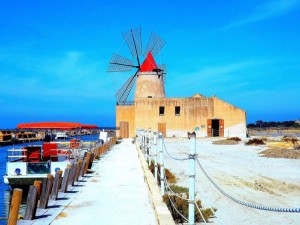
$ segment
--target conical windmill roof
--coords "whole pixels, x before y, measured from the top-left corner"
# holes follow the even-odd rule
[[[150,51],[147,55],[146,59],[145,59],[140,68],[139,72],[152,72],[153,70],[158,68],[156,63],[151,52]]]

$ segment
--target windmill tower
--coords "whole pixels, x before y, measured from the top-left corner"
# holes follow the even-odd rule
[[[158,66],[153,58],[158,54],[165,43],[157,34],[153,33],[151,34],[146,48],[143,55],[142,50],[141,28],[136,28],[123,33],[123,36],[128,47],[134,60],[128,59],[122,56],[115,54],[112,55],[107,71],[108,72],[122,72],[131,71],[134,67],[136,70],[134,75],[130,76],[127,80],[117,92],[115,96],[117,99],[117,105],[125,105],[128,97],[137,79],[136,88],[134,96],[134,100],[145,98],[165,98],[165,91],[164,86],[166,75],[166,66],[163,64]],[[144,55],[145,59],[141,64],[141,59]]]
[[[134,99],[135,100],[142,98],[165,98],[165,93],[163,75],[162,70],[158,68],[151,52],[149,52],[146,58],[141,66],[139,71],[137,75],[137,81]]]

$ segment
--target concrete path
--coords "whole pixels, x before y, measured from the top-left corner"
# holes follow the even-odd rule
[[[113,146],[111,150],[98,161],[93,163],[93,169],[95,173],[89,182],[87,182],[83,190],[77,196],[62,212],[51,224],[56,225],[62,224],[65,225],[70,224],[75,225],[90,224],[101,224],[108,225],[112,224],[133,225],[152,225],[157,224],[155,215],[148,196],[148,191],[136,149],[134,144],[132,144],[130,139],[126,139],[120,144]]]

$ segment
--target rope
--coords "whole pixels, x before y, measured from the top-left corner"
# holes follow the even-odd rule
[[[174,208],[176,212],[187,222],[188,222],[187,218],[182,215],[177,209],[174,205],[174,204],[171,199],[168,193],[167,194],[167,195],[170,201],[173,208],[173,210]]]
[[[170,191],[171,191],[171,193],[177,197],[186,201],[188,201],[190,200],[181,196],[177,193],[174,192],[171,188],[165,176],[164,178],[165,184],[165,188]],[[196,202],[198,200],[195,200],[194,205],[195,203],[197,210],[198,208],[199,213],[205,224],[207,224],[205,219],[203,215]],[[217,219],[217,216],[216,216],[214,211],[210,206],[210,208]],[[174,209],[176,210],[175,206],[174,206],[172,201],[170,200],[171,201]],[[159,170],[158,173],[159,177],[161,177]],[[167,193],[167,194],[169,198],[170,199],[168,192]],[[182,217],[184,216],[180,214]],[[187,220],[185,217],[184,218]]]
[[[177,197],[186,201],[189,201],[189,199],[183,197],[176,193],[171,189],[169,184],[166,178],[165,176],[164,181],[165,179],[165,183],[167,186],[168,187],[164,186],[171,191],[173,195],[175,195]],[[205,224],[207,224],[205,219],[203,215],[196,202],[198,200],[195,200],[194,204],[195,204],[199,212],[199,213]]]
[[[171,159],[172,158],[174,160],[183,161],[191,159],[189,157],[185,158],[178,158],[174,157],[170,154],[166,148],[164,141],[163,140],[163,145],[165,150]]]
[[[207,224],[205,219],[204,218],[204,217],[196,202],[195,200],[194,204],[198,210],[199,214],[200,212],[201,217],[203,220],[205,224]]]
[[[164,181],[165,179],[165,184],[167,185],[167,189],[169,189],[173,195],[177,196],[177,197],[182,199],[186,201],[188,201],[190,200],[181,196],[177,193],[176,193],[171,189],[169,184],[165,176]]]
[[[213,186],[217,189],[224,195],[235,202],[241,205],[243,205],[252,208],[262,210],[272,211],[279,212],[300,212],[300,208],[283,208],[269,207],[261,205],[257,205],[239,200],[232,196],[227,193],[220,188],[208,175],[202,166],[199,161],[199,159],[197,159],[197,162],[200,168],[209,181],[213,184]]]

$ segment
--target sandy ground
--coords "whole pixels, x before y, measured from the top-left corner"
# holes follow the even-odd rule
[[[223,190],[237,199],[251,203],[272,207],[288,208],[295,207],[300,208],[300,159],[281,159],[261,157],[257,154],[266,147],[254,146],[246,146],[242,143],[237,145],[212,145],[213,139],[206,138],[197,140],[197,152],[199,160],[208,174]],[[196,174],[196,183],[197,197],[201,198],[205,207],[212,206],[217,208],[219,219],[211,219],[214,224],[218,224],[229,225],[229,224],[248,225],[300,224],[300,213],[276,212],[264,211],[246,207],[236,203],[222,194],[214,187],[197,166]],[[178,176],[178,185],[188,187],[188,161],[176,161],[172,159],[164,152],[165,166]],[[165,145],[169,152],[174,156],[183,158],[187,156],[190,147],[189,140],[165,139]]]
[[[95,174],[92,181],[87,183],[82,193],[67,206],[56,220],[51,224],[76,225],[88,224],[90,225],[97,224],[112,225],[116,224],[129,225],[157,225],[153,210],[148,195],[148,189],[144,180],[144,176],[142,170],[135,146],[128,138],[120,144],[113,146],[112,150],[107,153],[100,161],[93,163],[93,170],[95,170]]]

